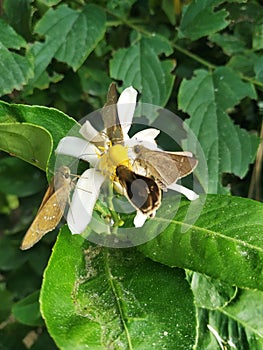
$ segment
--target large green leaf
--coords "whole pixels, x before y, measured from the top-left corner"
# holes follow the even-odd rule
[[[1,123],[0,134],[0,149],[26,161],[44,170],[46,166],[52,147],[52,140],[49,133],[42,127],[26,123]]]
[[[35,75],[31,85],[35,85],[41,81],[42,75],[53,58],[66,63],[76,71],[82,64],[88,56],[94,49],[105,33],[105,13],[98,7],[92,4],[88,4],[81,10],[74,10],[65,5],[61,5],[54,9],[50,8],[37,24],[34,31],[46,38],[45,43],[35,42],[32,47],[32,52],[35,58]]]
[[[14,89],[21,90],[22,86],[26,84],[33,75],[33,70],[32,59],[29,58],[29,56],[16,53],[14,50],[18,50],[22,48],[26,48],[26,43],[24,39],[16,33],[12,27],[11,27],[0,18],[0,38],[1,52],[0,75],[0,95],[3,95],[12,92]]]
[[[182,271],[157,264],[144,257],[133,249],[110,249],[91,245],[80,236],[72,236],[66,225],[59,236],[44,276],[41,292],[41,310],[49,331],[60,349],[84,349],[85,347],[93,349],[160,349],[189,349],[194,345],[195,331],[195,318],[193,301],[191,292]]]
[[[214,9],[224,1],[222,0],[202,0],[204,1],[193,0],[191,3],[183,8],[183,13],[181,22],[179,28],[179,37],[187,37],[193,40],[195,40],[207,35],[214,33],[226,27],[229,22],[225,19],[228,14],[226,10],[222,9],[215,11]]]
[[[174,209],[170,201],[170,206],[163,203],[161,208],[157,211],[157,216],[144,225],[142,235],[145,231],[153,233],[157,230],[163,233],[138,248],[145,254],[154,260],[170,266],[182,267],[202,273],[236,286],[263,290],[263,245],[262,241],[263,219],[263,207],[262,203],[243,198],[220,195],[208,195],[201,213],[193,225],[189,225],[185,219],[186,214],[189,208],[189,201],[183,199],[175,217],[171,220],[171,214]],[[197,210],[203,203],[204,199],[202,195],[198,200],[192,202]],[[194,210],[191,215],[194,216]]]
[[[170,73],[175,68],[175,61],[171,60],[160,60],[159,56],[162,54],[168,55],[172,53],[172,49],[171,45],[165,37],[158,35],[153,36],[133,35],[130,48],[120,49],[114,54],[113,58],[110,62],[110,71],[111,77],[124,82],[125,87],[131,85],[143,94],[142,95],[141,102],[150,103],[160,106],[164,106],[167,102],[171,93],[175,76]]]
[[[51,151],[56,148],[58,143],[69,131],[77,122],[63,113],[53,108],[42,107],[40,106],[12,105],[0,101],[0,131],[1,137],[0,141],[1,149],[5,151],[10,152],[24,160],[37,166],[42,169],[46,169],[47,161]],[[52,163],[54,160],[54,155],[52,152]]]
[[[252,98],[256,97],[255,90],[251,84],[242,82],[238,75],[229,68],[224,67],[216,69],[213,73],[202,70],[196,71],[195,77],[190,80],[184,80],[181,85],[178,98],[179,107],[191,116],[187,121],[188,125],[197,137],[202,147],[206,157],[208,166],[209,182],[208,193],[224,193],[226,190],[222,187],[221,180],[222,173],[233,173],[242,178],[247,172],[249,164],[254,160],[258,144],[258,140],[256,136],[249,134],[246,130],[234,125],[233,121],[228,117],[226,111],[236,105],[240,100],[246,96]],[[187,147],[195,153],[194,145],[187,145]]]

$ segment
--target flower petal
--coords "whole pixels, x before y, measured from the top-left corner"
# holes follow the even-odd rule
[[[118,115],[120,123],[122,127],[124,139],[125,141],[128,137],[128,132],[131,126],[134,113],[136,105],[137,93],[137,92],[131,85],[130,87],[125,89],[121,94],[118,100],[117,105]]]
[[[134,135],[133,135],[131,139],[138,141],[138,142],[143,141],[147,141],[155,143],[155,138],[159,135],[160,131],[160,130],[153,128],[147,128],[149,129],[145,129],[138,132]]]
[[[128,153],[129,159],[134,160],[136,159],[137,155],[132,148],[137,145],[142,145],[147,148],[151,150],[158,150],[158,147],[156,143],[155,139],[158,135],[160,132],[160,130],[152,128],[148,128],[150,129],[145,129],[139,132],[134,135],[129,139],[126,139],[125,144],[128,148]],[[145,175],[141,172],[140,173],[141,175]],[[136,168],[133,169],[136,171]]]
[[[141,211],[137,210],[137,213],[135,217],[133,223],[134,221],[134,226],[137,228],[142,227],[144,224],[147,218],[147,215],[143,214]]]
[[[103,142],[105,141],[103,137],[91,124],[88,120],[81,126],[79,132],[87,141],[92,142]]]
[[[71,136],[68,136],[61,139],[55,152],[58,154],[70,155],[71,156],[82,159],[88,162],[93,166],[95,166],[98,160],[97,149],[93,144],[89,143],[85,140],[80,138]]]
[[[170,184],[172,185],[167,186],[167,188],[173,190],[182,194],[188,198],[188,199],[192,201],[192,200],[196,200],[200,196],[193,191],[183,186],[176,183]]]
[[[83,232],[89,223],[92,217],[93,209],[99,195],[100,188],[105,179],[103,175],[92,168],[87,170],[83,173],[78,181],[74,192],[72,198],[69,211],[67,217],[67,221],[69,228],[73,234],[79,234]]]
[[[142,144],[144,146],[149,149],[154,150],[158,149],[155,139],[158,135],[160,132],[160,130],[152,128],[148,128],[150,129],[145,129],[137,133],[130,138],[125,141],[125,146],[132,147]]]

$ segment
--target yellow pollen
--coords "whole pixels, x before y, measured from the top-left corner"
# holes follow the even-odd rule
[[[113,181],[116,175],[116,167],[120,165],[124,165],[131,169],[130,161],[128,157],[128,152],[127,148],[121,145],[117,144],[109,148],[107,152],[101,156],[99,167],[102,173],[110,177],[111,177]]]

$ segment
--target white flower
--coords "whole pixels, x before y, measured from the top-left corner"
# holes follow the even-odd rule
[[[130,138],[128,134],[132,121],[136,105],[137,91],[131,86],[123,91],[118,100],[117,105],[118,115],[123,134],[124,146],[118,145],[110,147],[110,140],[107,139],[106,132],[99,133],[87,120],[81,127],[79,132],[83,138],[69,136],[65,137],[60,141],[55,153],[69,155],[89,162],[92,167],[84,172],[79,179],[73,194],[69,211],[67,217],[67,222],[70,229],[73,234],[78,234],[84,231],[91,219],[94,207],[99,195],[101,186],[106,178],[111,178],[114,182],[113,174],[120,161],[125,165],[136,157],[131,148],[136,145],[141,144],[151,149],[158,149],[155,140],[160,131],[156,129],[151,128],[140,131]],[[183,194],[192,201],[198,197],[194,192],[178,184],[174,183],[167,187]],[[137,214],[134,219],[134,223],[135,227],[142,227],[148,217],[139,210],[137,210]],[[104,144],[104,150],[97,146],[99,143]]]

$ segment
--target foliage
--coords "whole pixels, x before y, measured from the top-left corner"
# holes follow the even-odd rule
[[[262,148],[259,137],[262,132],[263,46],[263,6],[259,0],[206,0],[118,1],[4,0],[1,10],[0,27],[0,221],[0,349],[7,349],[143,349],[263,349],[263,268],[262,237],[263,219],[261,179]],[[54,151],[59,141],[83,116],[103,106],[110,81],[118,82],[119,91],[132,84],[138,91],[142,102],[155,104],[177,113],[198,138],[208,165],[208,194],[191,203],[183,198],[176,213],[164,200],[154,219],[148,221],[141,230],[143,234],[159,229],[163,232],[154,239],[136,248],[118,249],[97,246],[78,236],[72,236],[65,224],[61,230],[54,246],[54,241],[58,231],[49,234],[28,252],[19,251],[20,242],[35,214],[46,187],[45,170],[49,181],[55,158]],[[186,217],[194,216],[197,206],[202,207],[193,226],[187,224]],[[172,145],[160,136],[160,145],[170,150]],[[184,147],[195,152],[195,144],[188,140]]]

